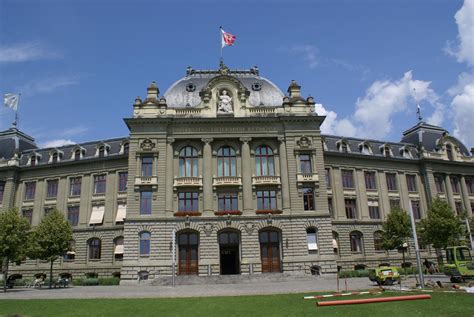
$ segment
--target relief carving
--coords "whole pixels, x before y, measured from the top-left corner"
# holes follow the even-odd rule
[[[140,146],[141,150],[146,151],[152,151],[155,147],[155,143],[153,142],[148,138],[142,142]]]

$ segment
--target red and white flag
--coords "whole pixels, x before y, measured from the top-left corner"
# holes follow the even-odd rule
[[[237,37],[233,35],[224,31],[221,27],[222,38],[221,45],[222,48],[226,46],[232,46],[234,43],[236,38]]]

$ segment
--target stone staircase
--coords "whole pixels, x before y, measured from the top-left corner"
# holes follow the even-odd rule
[[[256,283],[286,282],[289,281],[303,281],[316,280],[322,278],[322,276],[318,276],[305,274],[289,273],[268,273],[264,274],[240,275],[226,275],[204,276],[189,275],[187,276],[176,276],[176,285],[196,285],[231,284]],[[170,286],[172,285],[172,276],[160,276],[148,282],[149,285]]]

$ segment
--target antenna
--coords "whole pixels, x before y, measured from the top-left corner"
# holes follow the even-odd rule
[[[421,109],[418,98],[417,99],[416,88],[413,88],[414,94],[414,98],[416,102],[417,106],[417,118],[419,122],[421,122],[423,118],[422,119],[421,113]]]

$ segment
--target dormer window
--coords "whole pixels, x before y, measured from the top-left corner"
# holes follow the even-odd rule
[[[108,156],[110,148],[111,147],[107,144],[102,142],[97,145],[96,150],[95,157],[103,158],[104,157]]]
[[[54,163],[52,164],[58,163],[58,153],[56,152],[52,154],[51,162]]]
[[[372,151],[369,144],[367,143],[361,143],[360,145],[359,143],[359,148],[361,153],[365,155],[371,155],[372,153]]]
[[[347,153],[348,152],[348,148],[346,143],[342,143],[340,146],[340,151],[344,153]]]
[[[453,161],[454,159],[453,155],[452,146],[451,144],[446,144],[446,152],[448,159],[448,160]]]
[[[81,159],[81,151],[82,150],[78,149],[76,151],[75,149],[74,156],[74,160],[76,160],[77,161]]]
[[[339,152],[345,153],[349,153],[350,152],[350,148],[346,141],[342,140],[340,140],[336,142],[336,146],[337,146]]]
[[[100,148],[99,146],[98,157],[100,157],[101,158],[105,156],[105,146],[101,146]]]
[[[36,166],[37,157],[34,155],[33,155],[30,160],[30,166]]]
[[[124,143],[123,146],[123,153],[124,155],[128,155],[129,153],[129,143]]]
[[[410,152],[408,148],[404,148],[400,151],[403,153],[401,153],[404,159],[405,158],[412,158],[411,152]]]
[[[391,150],[389,146],[384,146],[381,148],[382,154],[383,156],[388,157],[392,157],[392,155]]]

